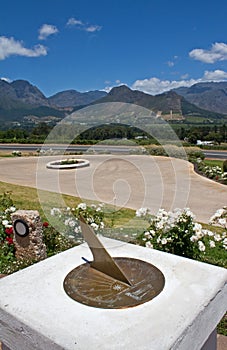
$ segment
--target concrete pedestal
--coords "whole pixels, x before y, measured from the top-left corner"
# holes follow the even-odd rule
[[[81,257],[92,259],[91,253],[86,244],[81,245],[32,266],[0,280],[0,339],[10,350],[54,350],[88,350],[92,349],[113,350],[160,350],[179,349],[184,350],[215,349],[215,328],[225,312],[227,304],[227,271],[221,268],[149,249],[105,238],[101,238],[102,242],[107,248],[111,256],[122,256],[131,257],[147,261],[157,266],[164,274],[166,281],[164,289],[158,296],[149,302],[133,308],[115,310],[94,308],[80,304],[67,296],[63,288],[63,281],[68,272],[82,263]]]

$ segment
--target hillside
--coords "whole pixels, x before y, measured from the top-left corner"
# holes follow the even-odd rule
[[[175,113],[181,113],[181,102],[180,104],[181,97],[174,92],[169,92],[159,95],[153,96],[137,90],[132,90],[124,85],[117,87],[113,88],[106,97],[104,97],[95,103],[114,102],[120,102],[131,103],[142,106],[146,108],[151,109],[155,112],[161,111],[164,113],[169,113],[171,109]]]
[[[186,87],[179,88],[174,90],[176,93],[184,97],[186,100],[200,108],[219,113],[227,114],[227,82],[207,82],[203,83],[199,83],[192,86],[188,88]]]
[[[87,105],[106,95],[108,93],[101,91],[91,91],[83,93],[77,92],[76,90],[72,90],[60,92],[48,98],[35,86],[24,80],[17,80],[10,83],[0,79],[0,121],[5,122],[20,121],[24,119],[24,117],[30,116],[43,117],[55,117],[62,118],[76,107]]]
[[[220,118],[224,117],[219,113],[215,113],[200,108],[189,102],[183,97],[179,95],[173,91],[166,92],[162,94],[153,96],[136,90],[130,90],[127,86],[121,85],[123,86],[116,87],[111,90],[108,95],[95,102],[95,103],[118,102],[132,103],[149,109],[157,113],[165,119],[181,119],[184,117],[197,116],[206,118],[207,117],[217,119],[215,118]]]
[[[60,92],[48,98],[50,105],[63,108],[70,107],[75,107],[80,106],[87,105],[107,95],[107,93],[103,91],[91,91],[82,93],[75,90],[65,90],[67,91]]]
[[[77,109],[94,104],[110,102],[117,102],[132,103],[146,108],[153,111],[160,117],[167,120],[180,120],[193,118],[203,120],[215,120],[223,117],[222,113],[214,112],[217,107],[219,101],[217,97],[222,94],[219,110],[227,109],[227,83],[211,83],[197,84],[189,88],[183,88],[153,96],[143,92],[131,89],[124,85],[113,88],[108,94],[103,91],[91,91],[82,93],[75,90],[68,90],[60,92],[48,98],[35,86],[24,80],[17,80],[10,83],[0,79],[0,122],[22,121],[26,116],[45,117],[52,119],[52,117],[62,118]],[[207,106],[209,101],[210,110],[201,108],[201,105]],[[212,100],[212,94],[217,98]],[[197,103],[193,103],[188,100],[194,100]],[[216,93],[212,92],[215,88]],[[205,104],[204,99],[207,101]]]

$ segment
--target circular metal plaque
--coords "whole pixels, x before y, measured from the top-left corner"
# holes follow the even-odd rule
[[[163,290],[165,282],[164,276],[160,270],[153,265],[141,260],[121,257],[113,258],[113,259],[127,277],[131,285],[125,283],[118,280],[91,267],[89,263],[81,265],[72,270],[66,277],[64,281],[64,288],[67,294],[73,299],[83,304],[99,308],[119,309],[123,308],[127,308],[139,305],[151,300],[159,294]]]
[[[29,233],[29,229],[28,225],[25,221],[21,219],[17,219],[17,221],[16,219],[13,225],[15,233],[21,237],[26,237]]]

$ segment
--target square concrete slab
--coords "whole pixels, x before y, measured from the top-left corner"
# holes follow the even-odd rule
[[[121,349],[142,350],[167,350],[171,349],[192,350],[200,350],[222,317],[227,307],[227,271],[221,268],[150,249],[106,238],[100,239],[112,257],[129,257],[143,260],[157,266],[165,276],[165,285],[163,291],[151,301],[135,307],[126,309],[102,309],[90,307],[77,302],[70,298],[64,291],[63,282],[67,274],[74,268],[83,263],[81,257],[93,260],[89,248],[84,244],[52,257],[0,280],[0,338],[4,344],[12,350],[55,349],[75,350],[100,349],[117,350]]]

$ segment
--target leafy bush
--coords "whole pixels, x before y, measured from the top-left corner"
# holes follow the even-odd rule
[[[189,161],[193,161],[194,160],[199,159],[203,160],[205,157],[204,153],[202,152],[200,148],[196,147],[186,147],[185,150],[187,154],[188,158]]]
[[[61,232],[64,236],[74,240],[78,243],[81,243],[82,239],[81,233],[81,229],[79,219],[81,215],[90,226],[96,231],[104,228],[104,224],[103,221],[104,217],[103,206],[102,204],[97,205],[93,204],[89,206],[85,203],[79,203],[76,208],[51,208],[51,214],[56,221],[56,226],[61,227]]]
[[[223,172],[226,172],[227,174],[227,161],[226,159],[223,163]]]
[[[13,241],[13,232],[11,220],[10,216],[16,209],[13,205],[13,203],[10,196],[10,193],[4,193],[4,194],[0,196],[0,273],[6,272],[4,270],[9,264],[15,260],[14,252],[15,252]]]
[[[16,150],[15,149],[12,153],[13,156],[16,157],[21,157],[21,155],[22,155],[20,151]]]
[[[203,160],[199,158],[195,160],[193,160],[193,161],[195,168],[200,174],[205,176],[210,179],[212,179],[219,182],[223,184],[227,184],[227,172],[226,172],[218,165],[213,165],[215,166],[210,165],[206,165],[206,163],[202,161]]]
[[[217,210],[215,214],[210,218],[210,224],[214,225],[218,225],[224,228],[225,229],[227,229],[227,208],[226,206],[222,208]],[[227,245],[227,242],[226,243]]]
[[[45,243],[47,250],[47,256],[49,257],[56,254],[68,249],[71,248],[77,244],[74,240],[69,239],[61,234],[54,228],[51,226],[46,222],[44,222],[43,225],[43,242]]]
[[[204,159],[205,157],[204,153],[202,152],[200,148],[196,147],[179,147],[175,145],[167,145],[163,146],[154,145],[146,147],[147,150],[150,155],[159,156],[168,156],[181,159],[190,160],[199,158]]]
[[[227,250],[227,242],[226,233],[220,234],[213,233],[212,231],[203,229],[201,224],[195,222],[195,218],[192,212],[190,212],[188,208],[181,210],[177,209],[173,212],[168,212],[161,208],[155,217],[151,217],[149,226],[138,238],[139,243],[144,246],[164,251],[170,253],[190,258],[196,259],[206,252],[206,249],[218,247]],[[143,215],[137,211],[137,216],[144,216]]]

